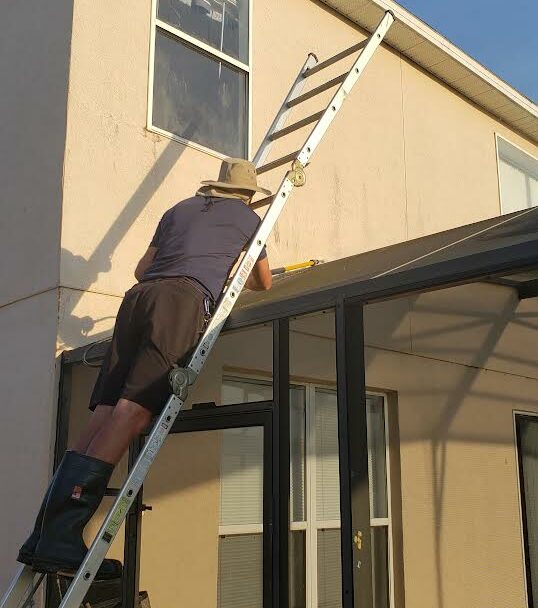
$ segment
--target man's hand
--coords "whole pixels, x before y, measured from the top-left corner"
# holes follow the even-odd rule
[[[247,281],[245,287],[251,290],[260,291],[265,291],[270,289],[272,285],[272,277],[271,270],[269,266],[268,258],[266,257],[255,264]]]
[[[158,249],[155,247],[150,246],[142,257],[138,263],[134,273],[136,280],[140,281],[146,271],[153,261],[153,260]]]

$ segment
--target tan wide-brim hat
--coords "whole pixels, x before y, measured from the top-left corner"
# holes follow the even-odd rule
[[[217,181],[207,180],[201,182],[202,184],[221,188],[237,190],[246,190],[254,192],[259,192],[270,196],[272,192],[257,185],[257,174],[254,164],[244,159],[232,158],[227,158],[222,161],[218,179]]]

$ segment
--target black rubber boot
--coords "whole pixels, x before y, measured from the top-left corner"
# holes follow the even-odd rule
[[[51,486],[42,522],[41,535],[35,551],[32,565],[35,571],[49,573],[74,574],[79,568],[88,550],[82,536],[84,528],[97,509],[103,497],[114,466],[101,460],[71,451],[68,464],[64,465]],[[97,576],[100,580],[121,577],[121,563],[115,560],[104,560]]]
[[[60,474],[61,469],[69,462],[71,452],[66,452],[51,481],[44,496],[40,509],[35,522],[34,528],[31,534],[20,549],[17,559],[18,562],[28,565],[32,565],[32,563],[36,547],[39,541],[41,534],[42,523],[46,505],[51,488],[57,475]]]

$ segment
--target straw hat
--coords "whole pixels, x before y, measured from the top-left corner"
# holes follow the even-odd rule
[[[254,192],[260,192],[269,196],[272,192],[257,185],[257,178],[256,169],[253,163],[243,159],[233,158],[227,158],[222,161],[218,179],[217,181],[207,180],[201,182],[202,184],[222,188],[236,190],[246,190]]]

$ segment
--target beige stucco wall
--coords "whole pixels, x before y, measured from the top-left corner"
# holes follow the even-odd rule
[[[498,606],[524,607],[526,603],[520,522],[513,412],[517,410],[538,412],[538,364],[536,360],[536,324],[532,321],[538,310],[535,300],[518,301],[512,289],[484,284],[476,284],[368,306],[365,310],[366,380],[368,386],[395,391],[397,401],[392,412],[399,419],[401,474],[403,549],[406,605],[415,607]]]
[[[63,164],[67,113],[67,87],[70,65],[72,1],[62,0],[49,4],[31,0],[25,2],[2,2],[0,25],[0,194],[0,237],[2,262],[0,266],[0,384],[2,388],[0,463],[1,504],[0,509],[0,596],[16,570],[15,557],[33,522],[50,472],[55,419],[55,398],[57,381],[55,353],[60,255],[60,236]]]
[[[62,194],[62,180],[67,108],[67,87],[70,65],[72,0],[62,0],[49,7],[37,0],[21,3],[15,2],[3,3],[0,24],[0,78],[2,93],[0,97],[0,179],[2,186],[0,194],[1,221],[0,230],[3,263],[0,267],[0,306],[57,287],[59,279],[59,250]]]
[[[297,191],[281,217],[269,243],[270,259],[275,266],[310,258],[335,259],[500,214],[494,133],[499,133],[535,155],[538,149],[485,113],[390,49],[381,47],[322,144],[308,173],[308,186]],[[113,310],[118,304],[85,299],[84,290],[119,298],[133,282],[133,268],[149,242],[159,218],[170,205],[193,193],[201,179],[217,173],[219,159],[146,130],[150,32],[150,0],[135,6],[122,2],[104,12],[99,3],[80,2],[75,5],[64,182],[61,285],[72,290],[62,292],[63,323],[60,340],[62,347],[77,346],[110,330],[105,321],[81,332],[74,327],[78,321],[65,313],[76,307],[85,308],[91,318],[93,304]],[[339,16],[310,0],[283,2],[256,1],[253,14],[253,145],[255,149],[309,50],[323,58],[364,37],[363,33]],[[274,186],[282,174],[278,171],[264,180]],[[125,11],[129,11],[129,28],[124,28]],[[268,52],[267,40],[279,40]],[[326,77],[340,73],[337,65]],[[290,19],[290,14],[301,14],[301,20]],[[318,107],[314,101],[305,112]]]
[[[55,399],[57,388],[57,376],[55,352],[57,298],[56,291],[51,291],[0,308],[0,355],[2,374],[0,465],[1,504],[0,509],[0,594],[4,591],[16,568],[15,558],[20,545],[28,535],[37,513],[50,471],[55,431]]]

